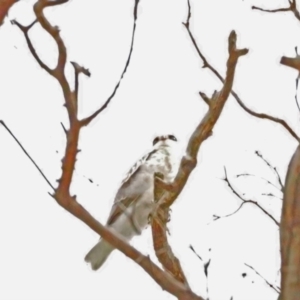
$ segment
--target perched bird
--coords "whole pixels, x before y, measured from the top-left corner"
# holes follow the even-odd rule
[[[149,216],[153,210],[154,206],[154,173],[161,173],[164,177],[166,183],[171,182],[177,172],[176,165],[177,162],[175,153],[177,138],[173,135],[157,136],[153,141],[153,149],[139,160],[135,164],[130,170],[125,178],[122,182],[120,187],[117,193],[106,225],[112,230],[120,234],[126,241],[130,241],[135,236],[141,234],[142,230],[147,227],[149,220]],[[103,239],[100,240],[89,252],[85,257],[85,261],[91,264],[92,269],[96,270],[100,268],[115,248]]]

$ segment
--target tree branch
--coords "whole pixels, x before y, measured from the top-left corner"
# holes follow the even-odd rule
[[[295,151],[294,155],[293,155],[289,164],[285,182],[284,196],[283,203],[280,230],[281,258],[281,294],[278,300],[296,300],[300,294],[300,215],[300,146],[298,146]]]
[[[52,37],[56,43],[59,52],[58,57],[57,66],[52,70],[43,63],[37,55],[28,37],[28,31],[36,21],[28,27],[24,27],[15,21],[13,22],[21,29],[24,34],[31,52],[41,67],[57,80],[62,89],[70,125],[69,131],[63,127],[66,133],[66,147],[64,156],[62,160],[62,174],[58,182],[58,186],[54,191],[53,195],[50,194],[57,202],[61,206],[88,226],[115,247],[142,267],[161,287],[181,300],[204,300],[199,296],[195,295],[189,288],[176,280],[169,274],[158,267],[147,257],[142,254],[123,240],[121,236],[113,233],[99,222],[81,205],[76,200],[76,196],[70,195],[70,187],[73,176],[78,150],[78,143],[80,131],[82,127],[88,125],[99,113],[105,109],[114,96],[126,71],[129,64],[133,47],[134,35],[136,28],[137,11],[139,0],[135,0],[134,13],[134,26],[130,52],[122,75],[112,94],[103,106],[88,118],[79,121],[77,116],[78,106],[78,74],[83,73],[89,76],[89,71],[81,67],[76,63],[72,62],[75,72],[75,89],[73,92],[65,76],[65,67],[67,59],[67,53],[65,45],[60,36],[59,30],[56,26],[52,26],[46,18],[43,11],[46,7],[63,4],[69,0],[38,0],[34,6],[34,10],[37,20],[41,25]],[[20,143],[18,143],[22,150],[26,153]]]
[[[272,171],[276,174],[277,180],[281,188],[282,193],[284,190],[284,186],[282,182],[281,178],[276,167],[272,166],[271,163],[268,162],[262,155],[262,154],[257,151],[255,151],[255,154],[263,160]]]
[[[168,232],[167,223],[170,219],[170,208],[158,206],[157,210],[157,214],[151,218],[151,224],[153,243],[154,248],[156,256],[162,265],[164,269],[172,274],[175,279],[182,283],[189,289],[189,285],[187,279],[182,269],[179,259],[175,255],[172,250],[171,246],[169,244],[167,234]],[[155,202],[158,202],[165,192],[158,184],[155,184],[154,195]],[[153,176],[157,179],[158,173]]]
[[[296,0],[289,0],[289,7],[285,8],[273,9],[264,9],[256,6],[252,6],[253,11],[254,10],[257,10],[269,13],[271,13],[286,12],[291,11],[298,20],[300,21],[300,15],[298,9],[297,11],[297,7]]]
[[[243,206],[244,205],[248,203],[255,205],[257,207],[263,212],[278,226],[279,226],[279,222],[265,209],[257,202],[253,200],[248,200],[241,196],[233,187],[228,178],[226,168],[224,167],[225,174],[225,178],[223,179],[227,184],[231,190],[242,202],[238,208],[233,212],[224,216],[220,216],[214,215],[214,221],[231,216],[238,212]]]
[[[23,33],[25,37],[28,47],[31,53],[35,59],[42,69],[43,69],[51,75],[52,75],[53,70],[46,65],[40,58],[37,53],[32,43],[28,33],[29,31],[37,21],[38,20],[33,21],[32,23],[27,26],[24,26],[17,21],[16,20],[12,20],[11,23],[12,25],[16,25]]]
[[[159,201],[160,205],[166,206],[170,207],[182,190],[186,183],[192,171],[197,166],[197,155],[201,145],[212,133],[213,128],[221,114],[232,88],[234,77],[235,69],[239,58],[247,54],[249,49],[236,49],[236,34],[233,30],[228,37],[228,48],[229,56],[227,62],[227,69],[223,87],[219,92],[214,93],[209,102],[210,103],[208,111],[196,128],[190,138],[186,150],[186,155],[182,158],[178,172],[172,184],[174,189],[170,192],[167,192]],[[187,22],[183,24],[189,29],[189,17],[191,14],[189,9]],[[188,3],[190,8],[189,1]]]
[[[2,125],[8,132],[16,142],[25,154],[33,164],[44,179],[54,192],[55,189],[53,185],[52,185],[50,181],[41,169],[30,155],[26,150],[21,143],[13,133],[10,129],[5,123],[3,120],[0,120],[0,122]]]
[[[178,172],[173,182],[169,184],[169,187],[164,189],[164,193],[159,193],[155,192],[155,198],[157,201],[157,210],[153,212],[152,230],[154,243],[154,247],[156,251],[156,255],[165,269],[171,271],[173,276],[182,282],[187,283],[178,259],[174,255],[167,239],[166,226],[169,207],[172,205],[184,187],[191,173],[197,164],[197,156],[201,145],[212,133],[213,128],[222,112],[224,106],[232,88],[234,77],[235,69],[239,58],[248,53],[248,49],[236,49],[236,34],[233,30],[228,37],[228,50],[229,56],[227,62],[227,69],[226,76],[223,87],[219,92],[215,92],[211,98],[204,96],[204,100],[208,105],[208,111],[194,131],[189,140],[186,150],[186,155],[182,157]],[[184,25],[188,28],[189,24],[190,10],[190,5],[188,1],[189,11],[187,21]],[[165,186],[156,181],[156,188]],[[159,223],[155,223],[158,218]],[[160,223],[164,224],[161,227]],[[200,95],[204,95],[202,92]]]
[[[278,294],[280,293],[280,288],[272,284],[266,279],[257,271],[250,265],[249,265],[245,263],[244,264],[251,269],[260,277],[264,280],[267,285],[271,288]]]
[[[82,127],[87,125],[101,113],[109,104],[115,95],[118,89],[125,74],[130,63],[131,57],[133,50],[134,41],[136,29],[137,16],[138,6],[140,0],[135,0],[134,13],[134,22],[133,26],[131,44],[129,54],[122,73],[121,74],[120,78],[115,87],[112,93],[101,107],[88,117],[85,118],[81,120]]]
[[[263,119],[267,119],[276,123],[280,124],[299,142],[300,142],[300,138],[299,137],[295,132],[283,119],[277,118],[274,117],[263,113],[258,113],[253,111],[245,105],[237,94],[232,90],[231,89],[231,93],[238,103],[246,112],[255,117]],[[187,30],[187,31],[196,50],[198,55],[199,55],[203,62],[203,68],[207,68],[224,84],[225,80],[224,79],[220,74],[208,61],[200,50],[194,37],[191,31],[189,26],[189,22],[191,17],[191,13],[189,0],[188,1],[188,16],[186,22],[184,23],[183,24]]]

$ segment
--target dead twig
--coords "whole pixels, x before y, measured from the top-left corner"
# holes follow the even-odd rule
[[[133,45],[136,27],[137,13],[139,0],[135,0],[134,13],[134,22],[131,45],[128,57],[123,71],[120,78],[111,95],[103,105],[90,116],[82,120],[78,120],[78,90],[79,86],[78,77],[80,73],[90,76],[89,71],[72,61],[75,73],[75,89],[72,90],[65,76],[65,68],[67,60],[67,51],[64,42],[61,37],[58,27],[51,25],[44,14],[44,9],[48,7],[62,4],[68,2],[68,0],[38,0],[34,6],[34,12],[37,20],[28,26],[24,26],[16,21],[12,22],[23,32],[30,51],[35,59],[42,68],[58,81],[63,93],[69,120],[69,129],[67,130],[63,127],[66,134],[66,147],[64,156],[62,160],[62,174],[58,181],[58,186],[51,195],[57,202],[61,206],[73,215],[82,221],[93,230],[112,245],[141,266],[162,288],[175,296],[179,299],[204,300],[199,296],[195,295],[191,290],[181,283],[177,281],[169,274],[163,271],[150,260],[149,257],[143,255],[119,236],[113,233],[99,222],[81,205],[77,201],[75,195],[70,195],[70,186],[72,181],[78,150],[78,143],[80,131],[82,127],[87,125],[106,108],[115,95],[120,85],[122,79],[129,65],[133,49]],[[37,21],[47,33],[48,32],[55,42],[58,49],[58,58],[56,67],[52,70],[40,59],[33,46],[29,37],[28,32]],[[19,143],[23,151],[23,146]]]
[[[281,188],[282,193],[284,189],[284,186],[280,176],[276,167],[272,166],[271,163],[268,162],[262,155],[259,151],[255,151],[255,154],[264,161],[271,170],[276,174],[277,180]]]
[[[8,132],[16,142],[25,154],[33,164],[41,175],[51,188],[54,192],[55,189],[53,185],[52,185],[50,181],[41,169],[30,155],[26,150],[21,143],[13,133],[8,126],[7,126],[3,120],[0,120],[0,122],[2,125]]]
[[[161,210],[166,214],[169,208],[174,202],[184,187],[191,173],[197,164],[197,155],[202,144],[212,133],[213,128],[221,114],[232,88],[235,73],[235,69],[239,58],[247,54],[249,49],[238,49],[236,45],[237,37],[235,31],[232,31],[228,38],[228,51],[227,70],[226,75],[222,89],[220,91],[216,91],[210,98],[203,93],[200,93],[203,99],[208,105],[208,111],[195,129],[189,140],[186,150],[186,155],[182,157],[179,169],[177,175],[172,183],[168,183],[160,181],[156,181],[156,186],[161,188],[165,192],[156,197],[158,204],[158,210],[154,214],[153,220],[159,217],[157,212]],[[186,282],[185,277],[181,269],[179,262],[174,255],[168,243],[166,231],[166,226],[164,228],[152,223],[152,228],[153,238],[157,245],[156,250],[162,252],[156,253],[156,255],[166,270],[172,270],[181,281]],[[189,28],[189,19],[191,15],[191,10],[189,0],[188,2],[188,15],[186,23],[184,23],[187,28]],[[166,224],[166,218],[161,217],[159,222]],[[160,256],[163,252],[164,257]]]
[[[298,9],[297,11],[297,7],[296,0],[289,0],[289,7],[284,8],[272,9],[264,9],[256,6],[252,6],[253,11],[254,10],[257,10],[269,13],[271,13],[286,12],[291,11],[298,20],[300,21],[300,15]]]
[[[300,138],[299,137],[293,129],[282,119],[271,116],[263,113],[259,113],[255,112],[249,108],[245,105],[237,94],[232,90],[230,92],[236,100],[238,103],[246,112],[255,117],[263,119],[267,119],[281,125],[299,142],[300,142]],[[202,60],[203,62],[203,68],[208,68],[224,85],[225,81],[225,80],[215,68],[210,64],[201,51],[193,35],[189,26],[190,22],[191,14],[190,4],[188,0],[188,16],[186,22],[184,23],[183,24],[187,30],[188,34],[197,53]]]
[[[279,222],[265,209],[260,205],[257,201],[251,200],[246,199],[239,194],[233,187],[228,178],[226,168],[224,167],[225,174],[225,178],[223,179],[227,184],[231,190],[242,202],[238,208],[233,212],[229,214],[222,216],[220,216],[214,215],[214,221],[219,220],[219,219],[229,217],[233,215],[239,211],[245,204],[252,204],[259,208],[262,212],[263,212],[278,226],[279,226]]]
[[[276,286],[272,284],[266,279],[256,270],[250,265],[249,265],[245,263],[244,264],[251,269],[260,277],[264,280],[267,285],[271,288],[278,294],[280,293],[280,287]]]
[[[115,87],[113,91],[106,101],[101,107],[88,117],[84,118],[81,122],[82,126],[86,126],[87,125],[101,113],[109,104],[116,94],[117,91],[125,74],[130,63],[131,57],[133,50],[136,28],[137,17],[138,5],[140,0],[133,0],[135,1],[134,12],[134,23],[132,32],[132,36],[130,49],[128,57],[123,70],[121,74],[120,78]]]

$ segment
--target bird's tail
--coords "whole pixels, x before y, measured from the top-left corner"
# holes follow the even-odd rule
[[[93,270],[98,270],[104,263],[107,259],[108,257],[115,248],[105,241],[106,240],[101,239],[88,253],[85,258],[86,262],[90,263]]]

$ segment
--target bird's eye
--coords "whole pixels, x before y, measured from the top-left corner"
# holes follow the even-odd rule
[[[154,145],[159,141],[159,137],[156,137],[153,141],[153,145]]]
[[[176,137],[173,135],[168,135],[168,138],[174,141],[177,141]]]

